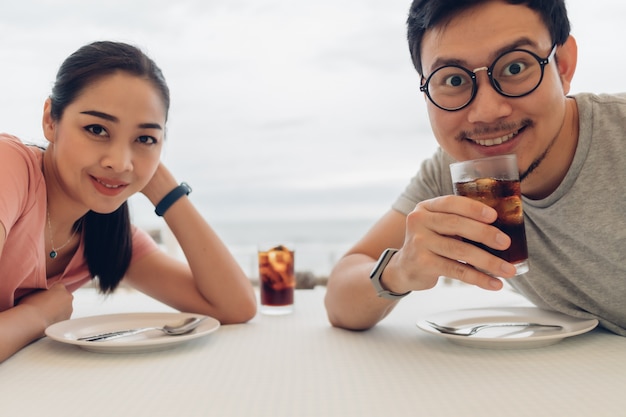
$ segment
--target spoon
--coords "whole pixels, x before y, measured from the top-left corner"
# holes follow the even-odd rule
[[[461,336],[470,336],[485,328],[498,327],[538,327],[545,328],[562,329],[562,326],[558,325],[545,324],[529,322],[518,322],[488,323],[474,326],[464,327],[454,327],[444,326],[430,321],[426,321],[427,324],[442,333]]]
[[[155,330],[161,331],[167,335],[174,336],[187,334],[194,330],[207,316],[203,316],[201,317],[190,317],[186,319],[181,323],[174,325],[165,325],[162,327],[147,327],[111,332],[78,338],[77,340],[95,342],[110,340]]]

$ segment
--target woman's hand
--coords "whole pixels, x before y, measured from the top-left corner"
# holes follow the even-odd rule
[[[56,283],[47,290],[40,290],[26,296],[19,300],[18,305],[31,307],[31,311],[35,311],[40,319],[40,323],[44,330],[50,325],[61,321],[69,319],[73,311],[73,296],[62,283]]]
[[[174,202],[165,212],[162,217],[178,242],[187,262],[159,253],[152,253],[134,262],[130,266],[125,279],[137,289],[179,310],[209,315],[218,319],[224,324],[246,322],[256,315],[256,303],[255,294],[250,281],[220,238],[194,206],[188,197],[184,196]],[[170,171],[161,163],[142,192],[155,206],[179,184]]]
[[[25,296],[19,300],[16,306],[0,313],[0,363],[35,340],[43,336],[46,328],[53,324],[70,318],[73,310],[72,305],[73,297],[63,284],[58,283],[46,290],[39,290]]]
[[[171,191],[178,185],[173,175],[165,166],[161,161],[149,182],[141,191],[155,206]]]

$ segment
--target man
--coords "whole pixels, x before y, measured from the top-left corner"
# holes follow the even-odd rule
[[[577,63],[577,47],[570,28],[564,1],[518,0],[413,0],[408,21],[408,41],[414,65],[420,75],[432,130],[441,148],[427,160],[394,205],[338,263],[330,276],[325,303],[331,324],[350,329],[368,329],[384,318],[401,298],[412,291],[431,289],[442,275],[490,290],[502,289],[502,277],[538,306],[582,318],[598,318],[602,326],[626,336],[626,251],[626,197],[626,140],[622,129],[626,115],[626,97],[585,94],[567,97]],[[465,238],[502,251],[510,245],[510,238],[493,226],[496,211],[472,199],[453,195],[449,163],[502,154],[516,154],[520,173],[529,250],[530,272],[516,277],[514,266],[461,239]],[[507,77],[522,77],[523,88],[512,87]]]

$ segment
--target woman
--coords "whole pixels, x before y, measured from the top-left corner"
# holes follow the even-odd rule
[[[46,149],[24,145],[15,137],[0,134],[0,362],[42,335],[47,326],[69,318],[72,312],[72,291],[95,277],[99,289],[104,293],[112,292],[122,279],[135,288],[181,311],[210,315],[225,324],[249,321],[256,313],[255,296],[250,282],[222,242],[186,197],[191,190],[185,183],[178,185],[174,177],[159,160],[164,140],[169,104],[169,91],[160,69],[137,48],[123,43],[95,42],[79,49],[62,64],[50,97],[45,102],[42,122],[44,135],[49,143]],[[188,264],[164,255],[146,233],[130,225],[127,198],[140,191],[155,205],[157,214],[162,215],[179,242]]]

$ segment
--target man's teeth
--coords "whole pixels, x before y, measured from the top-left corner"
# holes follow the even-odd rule
[[[482,146],[486,146],[488,147],[496,145],[499,145],[508,141],[516,135],[516,133],[512,133],[498,138],[491,139],[479,140],[472,140],[476,143]]]

